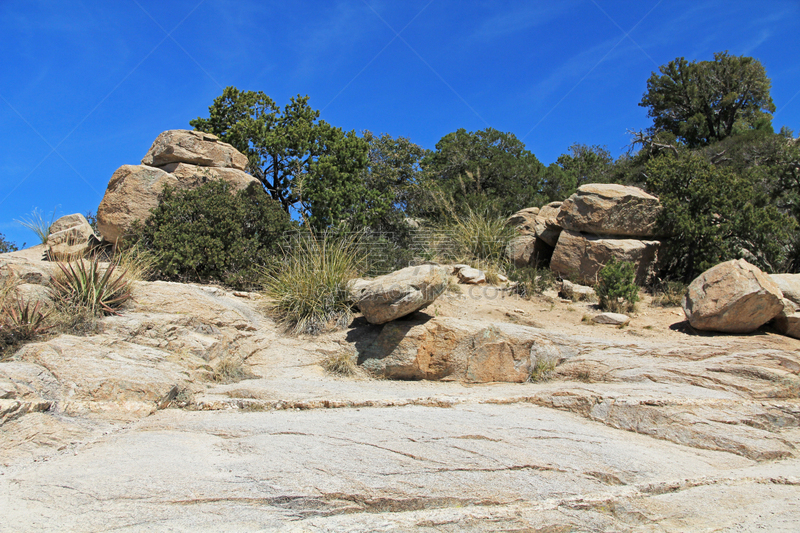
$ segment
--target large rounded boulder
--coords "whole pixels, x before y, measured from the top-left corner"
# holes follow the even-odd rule
[[[683,303],[683,308],[691,326],[698,330],[716,331],[730,333],[749,333],[776,317],[784,308],[781,291],[772,279],[755,266],[741,259],[729,261],[716,265],[699,276],[690,284]]]
[[[598,235],[628,237],[656,237],[656,219],[662,208],[659,199],[638,188],[614,184],[588,184],[579,187],[578,191],[562,203],[557,218],[558,223],[562,228],[574,231]]]
[[[369,280],[356,279],[349,286],[351,297],[368,322],[375,324],[382,324],[409,314],[428,306],[441,294],[446,290],[450,274],[449,269],[436,265],[422,265],[409,267]]]
[[[248,162],[247,157],[229,144],[221,141],[215,135],[202,132],[186,130],[168,130],[159,135],[141,162],[143,165],[159,167],[171,163],[186,163],[199,166],[229,168],[244,170]]]

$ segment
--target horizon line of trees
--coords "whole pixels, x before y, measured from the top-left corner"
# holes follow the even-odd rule
[[[681,57],[662,66],[647,79],[647,89],[638,105],[647,109],[653,126],[631,133],[630,150],[614,159],[605,146],[574,144],[551,165],[543,165],[514,134],[489,128],[473,132],[461,129],[443,136],[431,151],[404,137],[342,130],[320,119],[320,112],[310,107],[308,96],[296,96],[282,108],[264,93],[226,87],[209,108],[209,116],[189,121],[195,130],[213,133],[248,156],[248,171],[261,182],[268,197],[288,214],[294,214],[316,232],[331,228],[369,229],[376,233],[386,233],[401,246],[408,238],[407,216],[436,222],[475,211],[492,216],[507,216],[523,208],[563,200],[585,183],[615,183],[638,186],[659,197],[665,207],[659,224],[668,239],[661,251],[661,278],[688,281],[710,266],[729,259],[744,258],[767,271],[800,272],[800,239],[796,230],[800,216],[800,143],[786,126],[776,133],[771,124],[775,106],[770,95],[771,83],[758,59],[721,52],[710,61],[689,61]],[[0,252],[14,247],[0,235]]]

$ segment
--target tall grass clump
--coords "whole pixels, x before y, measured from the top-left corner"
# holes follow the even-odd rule
[[[330,234],[314,235],[310,233],[296,236],[284,252],[284,260],[266,272],[263,282],[265,295],[269,300],[268,307],[289,332],[295,334],[307,333],[315,334],[346,326],[352,316],[351,310],[352,302],[348,293],[347,284],[363,270],[365,261],[362,250],[356,238],[336,236]]]
[[[444,221],[434,232],[431,240],[432,256],[440,262],[461,262],[485,270],[503,271],[507,264],[506,249],[509,243],[516,235],[516,229],[507,225],[504,217],[493,215],[488,209],[480,211],[467,206],[465,211],[458,213],[451,202],[441,195],[436,197],[436,201],[447,216]]]
[[[42,244],[46,244],[50,233],[50,228],[55,220],[56,210],[55,207],[50,217],[49,222],[45,217],[36,207],[28,217],[21,220],[14,220],[19,224],[35,233],[40,240]]]
[[[653,288],[653,294],[652,305],[664,307],[678,307],[682,305],[683,300],[688,288],[686,284],[679,281],[670,281],[666,280],[656,284]]]

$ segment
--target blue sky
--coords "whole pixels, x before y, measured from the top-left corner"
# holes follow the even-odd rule
[[[761,59],[772,81],[772,96],[778,109],[773,124],[800,130],[800,6],[796,0],[722,1],[649,0],[629,1],[592,0],[538,1],[401,0],[283,1],[162,0],[64,1],[4,0],[0,3],[0,53],[3,60],[0,96],[0,233],[18,244],[35,244],[34,234],[13,222],[29,215],[34,208],[60,215],[96,210],[111,175],[122,164],[138,164],[157,135],[166,129],[189,128],[189,119],[207,115],[208,106],[226,85],[265,92],[282,106],[295,94],[307,95],[324,120],[343,129],[404,136],[429,149],[444,135],[461,127],[474,132],[489,126],[516,134],[543,163],[550,164],[573,143],[605,145],[616,157],[630,142],[625,130],[647,128],[646,110],[638,106],[651,71],[677,57],[707,61],[719,50]]]

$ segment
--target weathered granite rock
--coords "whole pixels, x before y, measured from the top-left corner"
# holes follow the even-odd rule
[[[522,234],[512,239],[506,247],[506,256],[513,265],[518,268],[529,266],[533,257],[536,240],[536,235]]]
[[[243,171],[235,168],[228,168],[206,167],[184,163],[169,163],[158,168],[170,173],[177,178],[182,188],[192,188],[197,187],[209,181],[221,179],[230,185],[233,192],[245,189],[249,184],[261,185],[257,179]]]
[[[776,330],[785,335],[795,338],[800,339],[800,306],[785,297],[782,301],[783,308],[774,319],[773,324]]]
[[[68,215],[61,217],[55,221],[50,225],[50,234],[54,234],[71,228],[78,227],[83,229],[87,226],[89,227],[89,231],[87,234],[87,239],[90,232],[91,234],[91,227],[85,217],[79,213]]]
[[[256,179],[242,171],[232,168],[222,168],[204,167],[183,163],[169,163],[160,168],[144,165],[123,165],[112,176],[97,212],[98,230],[106,242],[114,243],[125,235],[136,220],[143,222],[150,216],[151,210],[157,207],[160,195],[166,185],[179,190],[195,188],[211,180],[220,179],[230,184],[233,191],[237,191],[250,185],[259,183]]]
[[[539,212],[539,207],[530,207],[521,210],[510,216],[505,223],[509,226],[515,227],[520,234],[525,235],[531,234],[533,230],[534,221]]]
[[[609,236],[656,237],[656,219],[662,208],[658,199],[638,188],[614,184],[588,184],[580,187],[576,193],[562,203],[557,219],[560,226],[571,231]]]
[[[550,268],[564,277],[570,277],[574,276],[585,284],[596,284],[597,276],[602,267],[612,259],[619,261],[629,261],[634,263],[636,268],[636,283],[640,285],[645,284],[651,273],[660,245],[660,241],[645,241],[634,239],[613,239],[577,233],[570,230],[564,230],[559,238],[550,263]]]
[[[800,305],[800,274],[772,274],[768,276],[778,287],[781,291],[784,297],[795,303]]]
[[[428,306],[446,289],[450,273],[447,268],[435,265],[422,265],[409,267],[371,280],[355,280],[349,288],[352,298],[369,323],[382,324],[409,314]]]
[[[538,358],[545,358],[555,363],[573,354],[568,346],[559,347],[535,328],[503,323],[490,324],[447,318],[434,318],[429,320],[407,321],[387,324],[373,343],[360,352],[359,361],[364,368],[381,377],[404,380],[461,380],[471,382],[523,382],[529,379],[531,370]]]
[[[484,271],[470,267],[459,269],[458,274],[457,274],[460,282],[466,284],[480,284],[486,282],[486,274]]]
[[[632,319],[628,316],[623,314],[606,312],[607,313],[602,313],[592,318],[593,323],[620,326],[624,326],[629,324]]]
[[[581,285],[565,280],[561,284],[561,289],[559,293],[561,297],[575,301],[596,301],[597,297],[595,290],[592,287]]]
[[[563,201],[553,201],[541,207],[537,216],[541,218],[546,220],[551,219],[556,219],[560,211]]]
[[[563,228],[557,223],[556,217],[546,218],[539,216],[535,218],[534,227],[534,233],[539,239],[551,247],[555,247]]]
[[[46,260],[47,244],[42,244],[34,247],[19,251],[0,255],[0,278],[12,277],[22,284],[44,285],[49,283],[53,274],[60,270],[57,264]]]
[[[172,163],[188,163],[194,165],[210,167],[223,167],[244,170],[247,164],[247,157],[229,144],[221,141],[213,134],[187,130],[168,130],[159,135],[141,162],[145,165],[156,167]]]
[[[97,221],[98,231],[106,242],[115,243],[126,235],[135,221],[144,222],[150,215],[151,210],[158,206],[158,198],[166,185],[177,189],[179,183],[177,178],[164,170],[144,165],[122,165],[112,176],[108,184],[107,189],[97,211]]]
[[[695,329],[733,333],[746,333],[754,331],[778,315],[783,308],[781,291],[773,281],[757,267],[740,259],[721,263],[704,272],[690,284],[683,303],[683,308],[690,323]]]
[[[51,225],[47,242],[48,250],[48,256],[52,259],[84,257],[99,242],[94,235],[94,230],[82,214],[73,214],[60,218]]]

